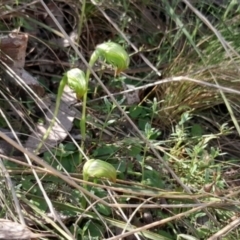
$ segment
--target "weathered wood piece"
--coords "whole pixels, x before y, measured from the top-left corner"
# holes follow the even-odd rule
[[[10,87],[17,90],[22,88],[19,85],[19,80],[14,77],[10,71],[11,71],[16,75],[23,80],[25,84],[29,86],[40,98],[45,94],[45,90],[39,83],[36,78],[35,78],[24,69],[25,62],[26,52],[28,41],[28,35],[21,33],[11,33],[8,35],[0,37],[0,60],[5,63],[9,67],[4,69],[5,73],[2,78],[4,79],[7,84],[11,85]]]
[[[12,33],[8,35],[0,37],[0,61],[4,62],[8,66],[4,70],[6,74],[4,76],[4,81],[10,86],[8,87],[14,91],[11,92],[18,92],[23,91],[24,95],[26,96],[25,90],[23,90],[19,80],[20,79],[28,86],[41,98],[45,95],[45,90],[33,76],[24,69],[25,60],[27,44],[28,40],[28,35],[20,33]],[[76,99],[75,94],[66,86],[63,94],[58,116],[58,120],[62,123],[60,125],[56,122],[48,138],[45,143],[48,148],[54,147],[59,143],[65,139],[68,131],[72,128],[74,118],[76,114],[76,110],[71,109],[70,105],[77,100]],[[53,117],[52,113],[55,109],[55,104],[45,104],[50,107],[50,111],[46,111],[48,110],[42,106],[42,110],[46,112],[46,119],[49,121],[44,125],[38,123],[35,127],[35,131],[31,133],[28,139],[24,145],[28,150],[33,152],[35,150],[42,139],[49,126],[49,123]],[[46,150],[46,147],[43,146],[39,152],[42,152]],[[36,102],[40,103],[39,99],[35,99]]]
[[[36,234],[30,231],[27,227],[15,222],[13,222],[9,220],[4,219],[0,219],[0,239],[13,240],[22,239],[26,240],[27,239],[36,239],[45,235],[43,234]]]
[[[58,121],[56,121],[49,135],[47,140],[45,142],[45,146],[42,147],[39,151],[39,153],[46,151],[47,147],[51,149],[52,148],[54,147],[66,138],[68,133],[71,129],[73,124],[73,121],[77,113],[77,110],[71,108],[71,105],[76,102],[76,99],[75,94],[70,88],[66,87],[65,86],[64,92],[62,96],[62,100],[60,105],[59,112],[57,117]],[[53,117],[53,113],[55,109],[55,104],[51,104],[50,111],[47,111],[46,116],[46,117],[49,121],[45,124],[37,124],[35,128],[35,132],[33,132],[25,143],[24,146],[28,151],[34,152],[39,144],[41,142],[44,135],[48,128],[50,122]],[[58,123],[59,120],[61,124]]]
[[[14,68],[23,68],[25,64],[26,49],[27,47],[28,40],[28,36],[27,34],[17,33],[10,33],[9,35],[0,37],[0,59],[8,65],[9,67]]]

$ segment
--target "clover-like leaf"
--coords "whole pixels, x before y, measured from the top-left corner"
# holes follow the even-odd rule
[[[105,178],[110,180],[113,182],[117,181],[116,180],[116,174],[117,176],[116,170],[112,165],[104,161],[96,159],[91,159],[84,164],[83,171],[83,179],[87,181],[89,177],[98,178]]]
[[[108,63],[114,66],[115,68],[115,75],[117,75],[121,72],[128,68],[130,60],[128,54],[123,47],[116,43],[112,42],[107,42],[101,44],[96,47],[96,52],[99,56],[103,57],[106,61]]]
[[[77,68],[75,68],[66,72],[65,75],[67,77],[67,81],[70,88],[75,91],[76,95],[78,99],[82,98],[82,97],[87,91],[87,84],[85,75],[83,71]]]

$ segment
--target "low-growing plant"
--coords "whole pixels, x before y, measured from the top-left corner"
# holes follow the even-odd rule
[[[115,76],[125,69],[129,67],[129,57],[127,53],[119,44],[112,42],[107,42],[97,46],[95,50],[92,54],[89,61],[89,68],[86,69],[86,74],[81,70],[77,68],[72,69],[66,72],[63,77],[59,85],[56,103],[56,107],[54,113],[53,118],[46,132],[43,137],[43,139],[38,146],[36,152],[37,152],[41,149],[43,142],[47,139],[56,120],[58,114],[62,93],[63,95],[64,88],[67,84],[75,92],[78,100],[83,98],[82,113],[80,124],[81,138],[82,138],[81,149],[84,150],[84,144],[86,137],[86,112],[87,96],[89,79],[91,71],[90,70],[98,59],[102,59],[115,68]],[[116,170],[109,164],[103,161],[93,159],[86,163],[83,169],[84,178],[87,180],[89,176],[92,177],[105,177],[113,181],[117,180],[116,179]],[[82,155],[80,152],[79,163],[83,162],[82,161]]]
[[[219,162],[215,160],[223,155],[219,148],[210,145],[211,141],[225,134],[229,131],[226,125],[220,127],[220,132],[215,134],[205,134],[203,128],[202,130],[200,126],[196,127],[196,124],[189,124],[193,116],[187,112],[182,114],[181,118],[179,122],[173,129],[171,136],[172,141],[169,145],[170,149],[170,157],[166,157],[173,165],[173,167],[178,175],[184,183],[197,191],[201,189],[206,184],[213,183],[214,181],[214,185],[224,186],[224,185],[220,177],[222,165]]]

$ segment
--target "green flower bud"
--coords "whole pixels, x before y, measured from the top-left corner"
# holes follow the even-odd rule
[[[104,161],[95,159],[91,159],[84,164],[83,170],[83,174],[84,180],[86,180],[87,181],[89,177],[98,178],[106,178],[114,182],[116,181],[116,169],[110,164]]]
[[[112,42],[107,42],[101,44],[96,47],[96,51],[99,56],[103,57],[106,61],[108,63],[114,66],[115,68],[115,76],[117,75],[124,70],[128,68],[129,64],[130,61],[129,56],[123,47],[116,43]]]
[[[70,88],[75,91],[78,100],[79,99],[83,97],[83,96],[87,91],[87,84],[84,72],[81,70],[77,68],[75,68],[70,70],[64,75],[67,77],[67,81]]]

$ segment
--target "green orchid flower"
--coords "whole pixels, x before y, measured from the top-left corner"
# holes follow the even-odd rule
[[[97,57],[102,57],[108,63],[115,67],[115,76],[119,74],[121,72],[128,68],[130,61],[129,56],[123,47],[116,43],[112,42],[108,42],[100,44],[96,48],[95,53]]]
[[[87,181],[89,177],[98,178],[105,178],[110,180],[113,182],[117,181],[116,180],[116,169],[110,164],[104,161],[96,159],[91,159],[84,164],[83,171],[83,177],[85,181]]]
[[[70,88],[76,93],[77,99],[81,99],[87,91],[88,88],[86,79],[85,74],[83,71],[77,68],[76,68],[69,70],[65,75],[67,78],[67,83]]]

